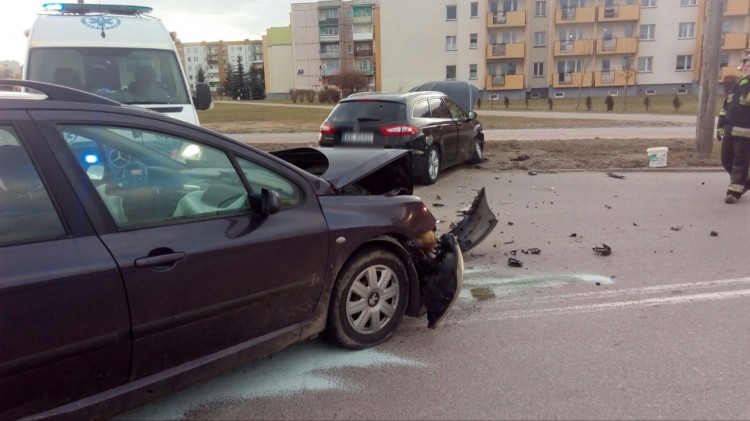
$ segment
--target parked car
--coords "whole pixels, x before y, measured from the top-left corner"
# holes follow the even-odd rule
[[[419,182],[426,184],[434,184],[443,169],[466,162],[475,163],[482,162],[485,135],[474,111],[466,111],[453,99],[440,91],[420,91],[405,93],[368,93],[354,94],[340,101],[321,125],[318,144],[323,147],[348,147],[393,148],[410,150],[412,154],[412,173]]]
[[[378,345],[389,338],[404,316],[427,317],[428,327],[438,327],[460,290],[463,270],[462,253],[477,244],[494,228],[495,220],[482,193],[454,231],[437,235],[435,218],[412,190],[410,155],[402,150],[359,151],[306,148],[283,151],[274,156],[197,126],[88,93],[41,82],[0,80],[0,86],[33,88],[34,94],[0,92],[0,338],[0,420],[24,417],[83,419],[105,417],[226,369],[322,334],[347,348],[358,349]]]

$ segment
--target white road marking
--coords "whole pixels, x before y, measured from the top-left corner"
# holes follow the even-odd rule
[[[639,307],[648,307],[662,305],[681,304],[743,298],[750,297],[750,289],[732,289],[750,284],[750,278],[739,278],[691,283],[683,283],[570,294],[554,295],[543,297],[518,297],[507,299],[497,299],[485,302],[478,310],[456,309],[448,323],[458,325],[481,322],[585,313]],[[707,289],[723,289],[725,290],[700,292]],[[598,300],[599,302],[588,304],[584,302]],[[645,295],[657,295],[653,297],[642,297]],[[600,302],[613,299],[617,301]],[[658,295],[671,294],[666,296]]]

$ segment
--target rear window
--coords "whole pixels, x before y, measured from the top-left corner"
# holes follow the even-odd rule
[[[405,118],[405,104],[396,102],[378,101],[350,101],[340,103],[335,107],[328,118],[329,121],[338,123],[347,122],[386,121],[403,121]]]

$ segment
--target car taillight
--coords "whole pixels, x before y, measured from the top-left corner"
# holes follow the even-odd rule
[[[320,133],[323,135],[334,135],[335,131],[335,127],[324,123],[320,126]]]
[[[385,126],[380,129],[380,133],[384,136],[394,136],[411,135],[415,135],[420,132],[418,128],[407,124],[396,124],[398,125]]]

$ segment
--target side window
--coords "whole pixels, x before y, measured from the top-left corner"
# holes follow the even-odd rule
[[[430,118],[430,110],[428,102],[426,100],[422,100],[415,103],[412,113],[412,117],[417,118]]]
[[[248,193],[228,156],[220,150],[189,140],[160,133],[119,127],[86,125],[72,125],[59,127],[71,151],[81,166],[85,170],[107,209],[119,228],[128,229],[159,225],[183,220],[249,212],[250,208]]]
[[[259,194],[263,188],[277,192],[280,196],[282,209],[293,207],[303,202],[304,198],[304,194],[302,189],[294,183],[276,172],[244,159],[238,158],[239,164],[254,193]]]
[[[450,118],[450,113],[446,107],[443,103],[439,98],[428,99],[430,105],[431,113],[431,118]]]
[[[460,106],[450,99],[444,97],[444,100],[451,115],[454,120],[460,121],[464,121],[468,119],[468,116],[464,110]]]
[[[10,127],[0,126],[0,246],[22,242],[28,242],[57,237],[65,235],[65,230],[45,188],[35,168],[26,151],[21,144],[15,131]]]

